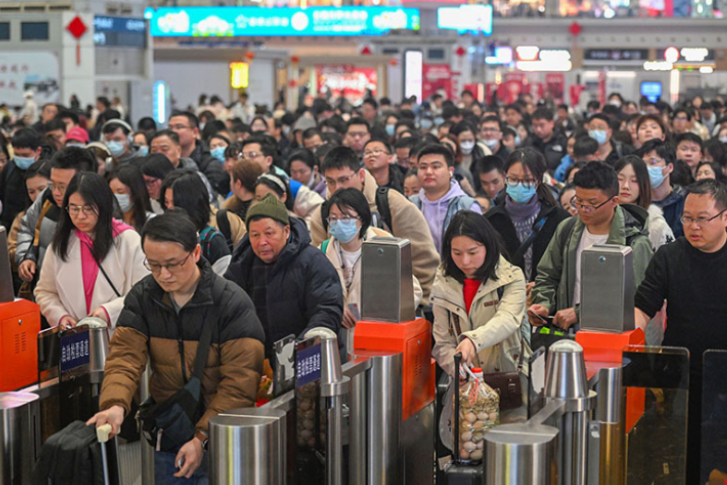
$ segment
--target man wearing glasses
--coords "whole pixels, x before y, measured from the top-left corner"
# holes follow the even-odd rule
[[[141,236],[147,267],[152,273],[134,286],[127,296],[110,343],[99,407],[101,411],[87,422],[98,427],[109,423],[115,436],[131,407],[131,403],[148,360],[152,368],[150,388],[151,396],[157,404],[165,403],[191,380],[203,325],[214,325],[209,353],[200,379],[201,389],[194,427],[184,444],[171,447],[163,434],[159,432],[154,461],[155,484],[208,484],[206,451],[209,418],[233,408],[254,406],[263,362],[264,333],[250,298],[235,284],[215,275],[209,263],[202,257],[196,227],[183,212],[171,210],[148,221]]]
[[[721,183],[710,179],[697,182],[688,188],[681,222],[686,236],[659,248],[648,267],[643,281],[638,288],[635,298],[635,324],[644,330],[648,321],[659,311],[666,299],[667,324],[662,345],[684,347],[690,351],[690,377],[687,466],[687,478],[685,483],[704,483],[708,481],[709,470],[700,478],[699,474],[702,382],[702,355],[708,349],[727,350],[727,333],[724,328],[727,321],[727,301],[722,294],[727,285],[727,274],[724,270],[727,266],[727,191]],[[712,443],[716,440],[710,438],[704,441]]]
[[[380,139],[371,139],[364,145],[363,158],[364,166],[374,178],[379,187],[387,187],[404,194],[404,181],[407,170],[402,166],[394,162],[395,157],[388,142]]]
[[[491,150],[493,154],[504,160],[508,158],[510,151],[502,142],[503,135],[501,122],[497,116],[488,116],[483,119],[480,128],[480,138],[487,147]]]
[[[533,325],[541,324],[541,318],[554,314],[553,323],[558,327],[577,330],[579,319],[581,268],[581,252],[594,244],[615,244],[629,246],[633,249],[633,272],[636,288],[640,284],[652,255],[647,226],[648,212],[643,208],[630,204],[618,205],[619,186],[617,176],[612,168],[602,162],[590,162],[576,174],[574,180],[576,191],[571,203],[578,211],[578,216],[564,221],[560,224],[538,266],[538,272],[532,292],[532,305],[527,312]]]

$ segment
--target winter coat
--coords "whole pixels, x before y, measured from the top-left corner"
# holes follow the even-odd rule
[[[654,252],[662,246],[675,241],[675,238],[672,230],[664,218],[662,209],[655,204],[651,204],[648,209],[649,219],[648,218],[649,238]]]
[[[462,210],[470,210],[482,214],[482,210],[476,200],[464,193],[459,184],[456,180],[452,179],[450,182],[450,189],[443,197],[435,201],[430,201],[426,196],[424,189],[421,189],[419,193],[410,197],[411,202],[421,210],[428,224],[437,251],[441,256],[442,244],[444,239],[444,235],[452,218],[458,212]]]
[[[291,179],[289,181],[291,193],[294,198],[294,205],[293,210],[297,217],[301,218],[308,224],[316,211],[325,201],[319,194],[306,186],[298,182]]]
[[[422,305],[427,305],[429,301],[429,295],[439,263],[439,257],[423,214],[406,197],[394,190],[389,190],[388,194],[389,208],[391,213],[392,227],[383,229],[399,238],[407,238],[411,244],[412,264],[413,272],[421,284],[423,292],[423,298]],[[319,206],[310,218],[310,231],[313,244],[318,246],[329,237],[323,225]],[[369,203],[372,213],[378,213],[376,202],[376,192],[378,187],[374,178],[368,171],[364,171],[364,183],[363,192]]]
[[[680,219],[683,213],[685,201],[685,190],[680,186],[676,185],[666,198],[660,201],[652,201],[653,204],[660,208],[663,212],[663,216],[669,226],[672,230],[675,239],[684,236],[683,225]]]
[[[105,364],[104,379],[100,399],[100,409],[104,410],[119,404],[127,414],[148,359],[151,365],[150,393],[155,402],[163,403],[184,386],[179,345],[184,346],[185,376],[191,376],[202,327],[211,311],[218,311],[212,338],[212,344],[201,380],[201,391],[205,412],[197,424],[198,429],[206,432],[209,419],[216,414],[235,408],[254,406],[263,362],[263,331],[250,299],[239,287],[214,274],[208,262],[202,258],[198,264],[202,274],[192,299],[176,313],[169,296],[150,275],[141,280],[127,295],[117,328],[109,344],[109,355]]]
[[[454,356],[457,345],[466,337],[471,339],[475,346],[484,373],[516,371],[521,352],[522,333],[520,328],[525,319],[526,303],[526,286],[522,270],[508,262],[501,256],[495,270],[496,279],[492,278],[482,283],[473,300],[469,312],[466,311],[462,284],[452,277],[445,276],[442,269],[438,272],[436,281],[432,289],[432,301],[434,317],[433,332],[435,343],[432,353],[437,362],[450,376],[454,375]],[[459,316],[459,322],[462,333],[458,338],[453,317]],[[524,363],[530,352],[528,345],[524,343]],[[502,288],[502,297],[498,298],[498,288]]]
[[[266,346],[268,350],[272,348],[273,343],[291,334],[302,336],[309,330],[318,327],[327,327],[338,333],[343,313],[343,291],[336,271],[321,251],[312,245],[307,229],[301,220],[290,217],[290,234],[287,243],[272,266],[266,288],[267,313]],[[252,292],[253,280],[253,264],[257,257],[253,251],[247,234],[234,251],[232,261],[225,277],[237,284],[248,293]]]
[[[36,274],[41,267],[47,247],[51,242],[56,230],[60,209],[55,203],[51,191],[46,188],[40,195],[32,205],[26,210],[25,214],[21,219],[21,226],[17,238],[17,244],[15,256],[16,264],[19,266],[24,260],[29,259],[35,261],[38,267],[36,270]],[[34,241],[36,226],[40,216],[43,211],[43,207],[46,202],[50,204],[50,207],[41,221],[38,251],[31,250]]]
[[[229,176],[225,171],[222,164],[210,154],[209,148],[203,141],[197,140],[194,149],[189,157],[195,162],[199,170],[205,175],[215,192],[220,194],[224,194],[228,193],[230,185],[230,180]]]
[[[236,214],[231,210],[227,210],[226,214],[230,228],[230,234],[233,245],[233,247],[239,243],[247,232],[245,222]],[[210,226],[218,230],[217,215],[218,210],[212,206],[211,211],[211,215],[209,225]]]
[[[551,206],[545,203],[541,203],[541,208],[535,222],[536,223],[546,216],[547,220],[536,236],[531,246],[532,250],[532,267],[529,281],[534,281],[537,274],[537,267],[551,240],[559,224],[571,215],[563,209]],[[522,243],[518,238],[515,227],[504,205],[494,206],[485,214],[489,221],[501,236],[508,254],[511,259],[520,247]],[[525,271],[524,257],[517,261],[510,261]]]
[[[0,213],[0,222],[5,228],[7,233],[10,229],[17,214],[24,210],[27,197],[27,190],[25,182],[25,170],[22,170],[15,165],[15,161],[11,159],[7,163],[4,169],[0,173],[0,201],[2,204],[2,209]]]
[[[585,226],[579,217],[573,222],[570,218],[565,220],[559,225],[538,266],[538,272],[532,292],[532,304],[541,305],[548,308],[550,314],[573,307],[573,297],[576,277],[575,273],[577,252]],[[633,265],[634,287],[637,288],[643,279],[647,267],[653,253],[649,239],[647,211],[639,206],[625,204],[617,206],[606,243],[631,246],[633,253]],[[576,315],[579,316],[579,305],[576,309]]]
[[[559,166],[564,155],[566,155],[567,137],[562,133],[556,130],[548,142],[545,142],[534,134],[530,135],[523,146],[531,146],[545,156],[548,170],[552,174]]]
[[[83,282],[81,242],[73,230],[69,237],[67,261],[63,261],[57,254],[52,243],[46,252],[40,277],[35,290],[35,297],[43,315],[51,326],[57,326],[63,316],[68,315],[78,321],[88,315]],[[130,227],[116,236],[109,252],[100,263],[116,289],[122,295],[118,297],[100,269],[96,277],[90,309],[92,311],[100,307],[104,308],[109,318],[111,329],[115,327],[124,303],[124,297],[136,283],[149,274],[144,264],[145,256],[142,250],[140,235]]]

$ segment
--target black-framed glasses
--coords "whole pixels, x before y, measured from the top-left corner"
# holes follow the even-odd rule
[[[526,179],[522,180],[506,176],[505,179],[506,184],[511,187],[514,187],[519,184],[522,184],[524,188],[529,189],[537,184],[537,180],[533,179]]]
[[[704,223],[710,222],[718,217],[727,210],[727,209],[724,209],[712,217],[702,217],[694,218],[687,216],[681,215],[680,220],[683,225],[689,226],[693,223],[697,223],[697,225],[701,227]]]
[[[187,261],[194,252],[190,252],[182,261],[175,263],[162,264],[154,263],[150,263],[146,258],[144,261],[144,266],[154,274],[159,274],[164,267],[168,272],[172,273],[176,273],[180,271],[182,267]]]
[[[608,199],[602,203],[597,205],[585,204],[576,201],[576,195],[570,201],[570,205],[574,208],[578,210],[582,210],[586,212],[593,212],[599,209],[613,199]]]
[[[72,216],[78,216],[82,211],[85,216],[89,216],[95,214],[96,210],[94,206],[89,205],[79,206],[73,204],[69,204],[66,208],[67,212]]]

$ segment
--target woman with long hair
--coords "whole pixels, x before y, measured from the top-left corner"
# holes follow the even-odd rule
[[[145,257],[141,247],[139,234],[131,227],[113,218],[115,199],[110,187],[101,175],[81,171],[72,179],[65,192],[56,232],[44,258],[42,271],[34,294],[43,314],[51,326],[75,326],[77,322],[87,316],[100,317],[113,329],[124,304],[124,297],[138,281],[150,273],[144,265]]]
[[[648,226],[649,230],[649,238],[654,252],[663,245],[675,240],[674,234],[664,218],[662,210],[656,205],[651,203],[651,194],[652,190],[646,165],[640,157],[635,155],[627,155],[617,161],[614,167],[618,177],[619,185],[619,204],[635,204],[647,210],[649,214]]]
[[[315,192],[302,184],[294,180],[288,181],[272,173],[268,173],[260,176],[257,181],[255,187],[255,201],[260,201],[268,193],[272,193],[281,201],[285,204],[290,216],[302,219],[309,225],[311,216],[315,213],[315,209],[324,204],[324,199]]]
[[[547,168],[544,156],[533,148],[516,149],[508,158],[504,167],[505,177],[505,192],[504,203],[490,209],[485,216],[502,238],[510,261],[524,271],[527,282],[533,282],[537,274],[537,267],[550,242],[560,222],[569,217],[569,213],[559,207],[549,186],[543,182]]]
[[[125,165],[120,168],[109,176],[109,186],[114,194],[125,223],[133,227],[140,234],[147,220],[155,215],[152,211],[151,207],[151,203],[142,172],[138,167],[131,165]]]

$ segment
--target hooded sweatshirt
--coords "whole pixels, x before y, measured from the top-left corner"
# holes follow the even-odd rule
[[[443,237],[451,219],[459,210],[470,210],[482,214],[479,204],[462,190],[459,184],[456,180],[450,179],[450,190],[441,198],[435,201],[430,201],[426,196],[424,189],[421,189],[419,194],[412,197],[412,201],[419,207],[428,223],[436,249],[441,255]],[[449,207],[454,204],[451,209]]]

